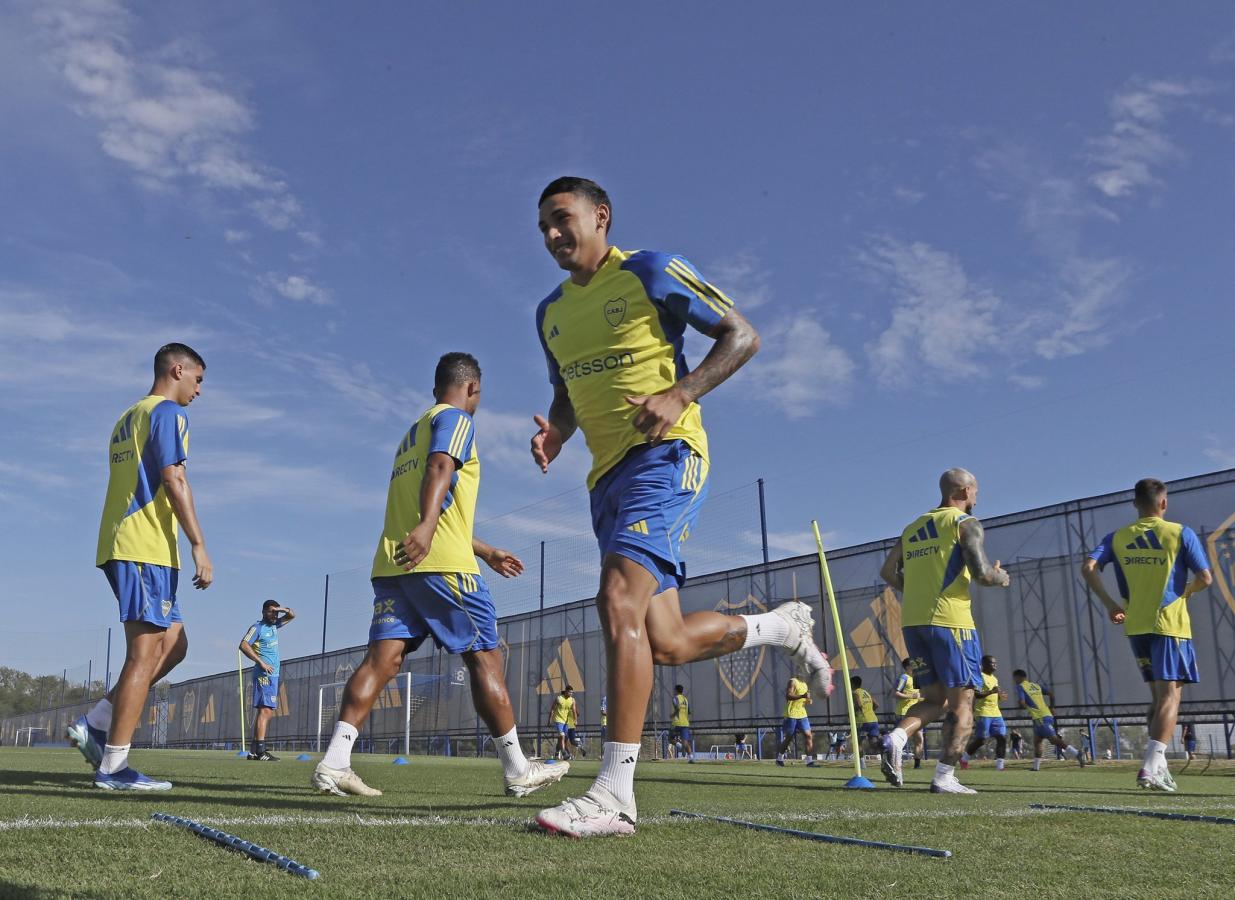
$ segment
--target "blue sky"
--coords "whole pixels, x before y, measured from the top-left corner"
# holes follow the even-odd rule
[[[445,349],[472,350],[487,372],[478,436],[485,463],[480,519],[519,509],[502,527],[529,546],[585,527],[581,440],[545,479],[526,457],[532,417],[550,397],[531,315],[560,277],[536,233],[535,198],[549,179],[565,172],[597,178],[614,196],[615,244],[680,251],[737,301],[765,338],[761,355],[704,403],[717,493],[766,478],[774,556],[809,550],[808,520],[821,517],[833,546],[884,537],[932,503],[938,471],[959,463],[979,474],[984,516],[1126,487],[1145,473],[1171,478],[1235,465],[1235,430],[1227,411],[1235,268],[1235,14],[1227,4],[1191,4],[1186,16],[1157,4],[1037,4],[1030,8],[885,4],[876,9],[788,3],[771,12],[713,4],[580,5],[535,11],[506,4],[82,3],[17,1],[0,18],[0,406],[8,437],[1,451],[0,663],[51,672],[96,658],[116,606],[92,561],[105,482],[105,438],[118,413],[147,390],[152,352],[168,339],[191,342],[209,361],[204,394],[193,406],[190,475],[218,577],[210,592],[182,594],[192,650],[178,678],[222,670],[266,595],[300,608],[305,621],[285,634],[285,654],[311,652],[319,643],[322,574],[367,567],[378,532],[390,457],[401,433],[426,404],[434,360]]]

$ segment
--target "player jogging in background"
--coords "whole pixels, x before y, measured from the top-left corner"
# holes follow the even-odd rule
[[[600,738],[602,745],[607,739],[607,721],[608,717],[607,702],[607,695],[602,695],[601,700],[600,709],[599,730]]]
[[[200,393],[206,365],[198,353],[184,344],[172,343],[159,348],[154,361],[154,382],[148,395],[123,413],[111,432],[109,447],[109,479],[97,546],[96,565],[102,569],[116,597],[125,634],[126,659],[112,691],[66,729],[66,735],[96,770],[94,786],[102,789],[158,791],[171,789],[171,782],[148,778],[128,765],[129,748],[150,688],[182,661],[188,648],[177,596],[179,568],[178,528],[183,528],[190,543],[195,567],[194,588],[205,589],[213,582],[213,572],[185,471],[189,440],[187,408]]]
[[[255,663],[253,682],[253,705],[257,712],[254,718],[253,747],[247,758],[256,761],[276,761],[277,757],[266,750],[265,737],[269,721],[278,707],[280,666],[280,655],[278,645],[278,631],[295,617],[294,611],[279,605],[277,601],[267,599],[262,606],[262,618],[248,629],[239,646],[240,652]]]
[[[675,693],[672,699],[672,715],[670,725],[670,741],[679,743],[683,749],[682,751],[690,761],[694,762],[694,748],[690,725],[690,702],[684,692],[684,686],[679,684],[675,686]]]
[[[913,676],[913,669],[912,660],[905,658],[902,662],[902,673],[898,678],[894,691],[895,704],[894,709],[897,722],[906,715],[913,705],[921,699],[921,692],[917,689]],[[916,730],[911,738],[912,750],[915,770],[920,768],[922,759],[925,754],[925,744],[923,730]]]
[[[588,480],[593,525],[601,556],[601,579],[596,601],[606,650],[610,724],[597,779],[584,796],[543,811],[536,820],[544,830],[575,836],[631,834],[637,821],[633,780],[656,664],[678,666],[756,646],[782,646],[818,697],[830,693],[831,669],[813,641],[814,622],[806,605],[794,601],[763,615],[731,616],[712,611],[682,614],[677,593],[686,576],[684,549],[708,489],[709,451],[698,400],[736,372],[757,351],[760,337],[729,299],[682,256],[654,251],[622,251],[607,242],[613,204],[600,185],[583,178],[559,178],[546,187],[538,202],[539,225],[547,252],[570,275],[537,306],[536,323],[554,394],[547,417],[538,416],[530,450],[534,461],[545,473],[577,429],[582,430],[593,461]],[[693,372],[688,369],[682,347],[687,326],[713,339],[709,352]]]
[[[555,698],[551,708],[549,721],[550,727],[556,733],[557,741],[557,759],[568,760],[572,758],[569,747],[569,734],[576,704],[573,694],[573,687],[567,683]]]
[[[1196,758],[1197,748],[1197,735],[1195,727],[1192,723],[1183,723],[1181,726],[1181,740],[1184,746],[1186,760],[1190,761]]]
[[[328,749],[312,775],[311,784],[317,791],[338,795],[378,795],[351,770],[351,749],[379,694],[401,669],[405,657],[431,636],[438,648],[461,656],[469,673],[473,706],[490,731],[503,770],[505,793],[520,797],[561,779],[569,766],[528,761],[521,748],[505,681],[494,604],[477,564],[478,556],[503,578],[521,574],[524,564],[509,552],[494,548],[473,536],[473,522],[481,472],[472,418],[480,402],[481,374],[477,360],[467,353],[446,353],[436,365],[433,394],[436,403],[424,412],[400,440],[391,470],[384,523],[372,566],[374,609],[366,657],[347,681],[339,716]]]
[[[1057,733],[1051,707],[1055,700],[1053,693],[1049,688],[1029,680],[1025,670],[1018,669],[1013,672],[1013,678],[1017,686],[1018,706],[1029,711],[1033,720],[1034,742],[1034,754],[1032,770],[1039,772],[1042,760],[1042,746],[1044,741],[1049,742],[1069,758],[1076,759],[1079,765],[1084,766],[1085,762],[1083,755],[1074,747],[1069,744]]]
[[[1000,701],[1007,698],[1007,693],[999,687],[997,675],[997,659],[991,655],[983,655],[981,663],[982,687],[974,692],[974,727],[973,734],[961,759],[961,768],[967,768],[969,759],[992,737],[995,741],[996,759],[995,768],[999,771],[1004,770],[1007,750],[1007,729],[1000,707]]]
[[[881,768],[888,782],[898,787],[903,785],[902,754],[909,737],[932,722],[943,717],[943,746],[929,790],[934,793],[977,793],[959,782],[954,771],[972,727],[972,691],[982,685],[980,666],[981,648],[971,609],[970,580],[991,586],[1007,587],[1011,578],[998,564],[990,565],[984,552],[984,532],[978,519],[970,515],[977,502],[978,484],[973,475],[960,467],[946,470],[940,478],[941,505],[912,521],[894,545],[880,571],[887,584],[903,594],[902,622],[905,645],[913,665],[916,685],[924,694],[886,738]]]
[[[1147,750],[1137,778],[1139,786],[1172,792],[1177,788],[1167,766],[1165,750],[1175,730],[1183,685],[1199,682],[1187,598],[1211,585],[1213,578],[1202,544],[1192,528],[1162,519],[1167,507],[1167,487],[1162,481],[1146,478],[1135,483],[1133,502],[1139,516],[1136,521],[1106,536],[1081,567],[1085,581],[1104,603],[1114,624],[1122,623],[1144,680],[1149,683],[1152,699]],[[1113,562],[1123,607],[1111,597],[1102,581],[1100,571]]]
[[[815,766],[814,740],[806,708],[812,701],[807,683],[792,675],[788,681],[785,692],[785,708],[782,726],[782,741],[777,751],[776,766],[783,766],[786,752],[797,734],[803,734],[808,766]]]
[[[862,678],[854,674],[850,679],[857,725],[858,738],[860,742],[865,741],[865,746],[876,752],[880,750],[880,733],[877,714],[878,704],[870,693],[862,687]],[[864,750],[860,747],[854,751],[861,754]]]

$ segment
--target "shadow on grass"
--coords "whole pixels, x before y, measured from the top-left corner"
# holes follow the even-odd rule
[[[28,883],[19,882],[5,878],[0,878],[0,898],[29,898],[29,900],[50,900],[50,898],[102,898],[108,895],[95,892],[85,891],[75,888],[71,893],[59,890],[44,888]]]

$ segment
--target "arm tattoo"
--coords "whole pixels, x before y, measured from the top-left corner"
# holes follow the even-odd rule
[[[676,387],[691,401],[695,401],[728,379],[758,351],[760,341],[758,334],[751,324],[735,310],[730,310],[713,331],[715,343],[696,369],[677,382]]]
[[[959,539],[966,564],[972,576],[983,585],[994,586],[1005,586],[1009,583],[1007,574],[991,566],[985,555],[984,546],[984,530],[979,520],[970,518],[961,523]]]
[[[577,427],[576,417],[567,391],[564,386],[556,386],[548,417],[550,423],[560,432],[563,443],[572,436]]]

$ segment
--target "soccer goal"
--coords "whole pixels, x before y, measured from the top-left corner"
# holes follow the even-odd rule
[[[724,759],[753,759],[753,749],[749,742],[740,746],[736,744],[722,744],[712,745],[710,749],[710,754],[713,759],[723,760]]]
[[[20,741],[21,734],[25,731],[27,738],[27,747],[31,746],[32,742],[32,737],[34,732],[47,732],[47,728],[32,726],[24,726],[17,729],[15,735],[15,741],[14,746],[18,746]]]
[[[412,672],[401,672],[388,683],[379,696],[374,709],[402,708],[403,712],[404,731],[403,740],[403,755],[410,755],[411,720],[414,709],[422,698],[412,696]],[[338,715],[346,683],[342,681],[319,685],[316,750],[321,752],[323,732],[331,728]]]

